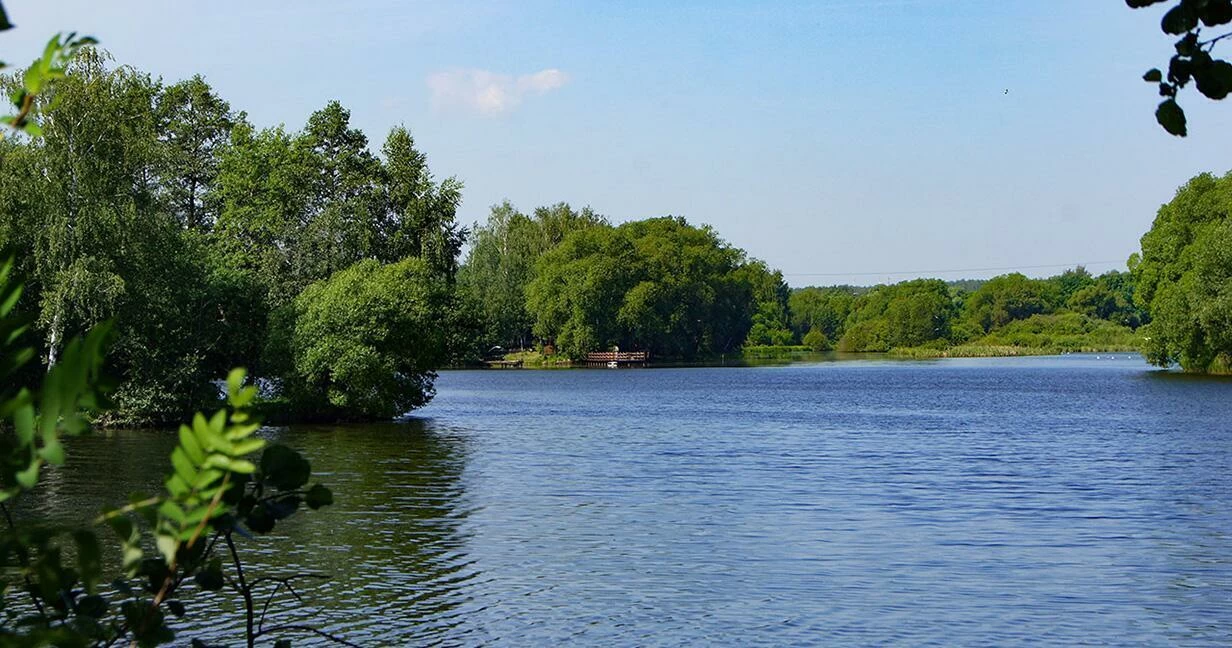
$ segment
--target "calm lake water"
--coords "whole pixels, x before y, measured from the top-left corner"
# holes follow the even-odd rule
[[[364,645],[804,645],[808,644],[1061,645],[1229,645],[1232,635],[1232,382],[1162,373],[1123,355],[924,362],[838,362],[757,368],[444,372],[436,400],[407,423],[343,427],[296,426],[268,434],[303,451],[337,494],[338,506],[292,519],[283,536],[245,542],[253,572],[321,571],[332,579],[301,588],[308,606],[284,599],[270,619],[311,621]],[[47,516],[79,521],[132,490],[154,491],[159,485],[133,482],[132,464],[165,463],[172,436],[149,432],[115,432],[74,442],[69,467],[53,476],[43,498],[25,505]],[[234,626],[217,621],[210,631],[237,644]],[[189,614],[209,614],[203,603],[193,603]]]

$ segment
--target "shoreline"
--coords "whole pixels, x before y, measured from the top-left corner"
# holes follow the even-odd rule
[[[761,366],[816,361],[901,360],[1058,356],[1074,354],[1107,353],[1142,353],[1138,347],[1127,345],[1082,346],[1075,348],[1058,346],[1036,347],[1005,345],[958,345],[944,348],[914,347],[897,348],[882,352],[865,352],[815,351],[800,346],[770,347],[758,347],[754,350],[690,360],[668,359],[650,363],[644,368],[667,368],[745,366]],[[542,370],[587,369],[586,363],[558,357],[545,357],[533,351],[506,355],[497,365],[484,362],[442,368],[442,371],[465,370]]]

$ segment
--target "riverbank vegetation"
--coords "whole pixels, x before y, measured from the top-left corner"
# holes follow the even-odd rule
[[[1199,175],[1179,189],[1174,199],[1160,209],[1151,229],[1142,239],[1142,252],[1129,260],[1137,285],[1136,302],[1151,313],[1154,320],[1144,347],[1147,359],[1160,366],[1178,364],[1187,371],[1206,373],[1232,373],[1232,177],[1232,172],[1220,178],[1207,174]]]
[[[1145,343],[1151,361],[1203,372],[1230,364],[1224,301],[1227,179],[1196,178],[1164,209],[1129,272],[1111,271],[1095,277],[1080,267],[1043,280],[1015,273],[984,280],[915,279],[890,285],[789,288],[781,273],[721,238],[717,230],[673,216],[614,224],[594,210],[558,203],[523,213],[506,201],[470,231],[456,221],[463,185],[455,178],[436,179],[407,128],[391,128],[377,154],[341,104],[330,101],[299,128],[255,126],[199,77],[171,84],[113,62],[101,51],[84,50],[59,84],[40,99],[40,137],[0,141],[0,243],[15,251],[44,364],[55,365],[65,342],[103,321],[113,321],[117,339],[108,360],[119,384],[103,423],[159,424],[218,402],[217,380],[230,366],[245,365],[262,381],[265,406],[275,418],[361,419],[390,417],[428,402],[437,367],[479,362],[493,348],[538,350],[536,363],[558,365],[610,347],[648,351],[656,361],[694,361],[742,354],[754,357],[828,351],[952,355],[1130,349]]]
[[[103,321],[114,321],[117,339],[107,359],[120,384],[113,396],[117,408],[101,416],[113,422],[155,424],[176,420],[219,399],[215,381],[232,366],[247,365],[302,416],[329,418],[388,417],[428,400],[435,369],[449,360],[456,336],[468,330],[452,288],[466,231],[454,222],[462,184],[454,179],[435,180],[406,128],[391,129],[377,157],[345,108],[333,101],[310,116],[301,130],[255,127],[199,77],[168,85],[128,66],[114,65],[103,52],[86,49],[55,87],[39,99],[42,137],[0,140],[0,243],[19,253],[17,273],[28,281],[23,303],[34,312],[39,354],[49,366],[57,363],[65,342]]]

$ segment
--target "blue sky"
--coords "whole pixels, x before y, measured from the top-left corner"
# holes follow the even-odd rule
[[[713,225],[727,240],[784,271],[790,284],[869,283],[926,275],[949,278],[991,276],[1008,267],[1043,276],[1080,261],[1096,272],[1122,266],[1161,205],[1194,173],[1228,171],[1232,104],[1210,102],[1190,90],[1182,102],[1190,116],[1190,139],[1172,138],[1154,124],[1156,97],[1141,72],[1167,63],[1172,43],[1158,29],[1159,10],[1129,10],[1121,0],[818,0],[814,2],[402,2],[398,1],[180,2],[10,0],[4,4],[18,29],[6,34],[0,58],[16,63],[32,57],[49,34],[71,28],[96,35],[118,60],[173,81],[199,72],[258,126],[300,127],[312,111],[339,98],[378,148],[391,125],[409,126],[438,176],[455,175],[466,184],[461,220],[483,221],[491,205],[507,198],[523,210],[560,201],[589,206],[617,221],[671,214]]]

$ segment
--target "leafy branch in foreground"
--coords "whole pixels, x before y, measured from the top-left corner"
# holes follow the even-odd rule
[[[152,498],[136,497],[130,506],[105,512],[100,518],[116,532],[124,546],[124,565],[130,578],[140,578],[146,594],[123,603],[122,620],[114,626],[116,637],[128,634],[141,645],[156,645],[176,638],[167,624],[164,608],[177,617],[185,614],[184,604],[175,597],[190,580],[199,590],[218,592],[227,587],[240,596],[244,605],[246,645],[253,646],[257,638],[270,632],[299,630],[324,634],[307,626],[263,627],[264,619],[275,595],[284,588],[298,599],[291,581],[317,574],[247,580],[234,535],[267,534],[304,504],[314,510],[333,503],[332,492],[319,483],[305,490],[311,474],[311,464],[295,451],[280,445],[270,445],[255,435],[261,424],[246,412],[256,397],[256,387],[244,386],[245,370],[234,369],[227,379],[229,409],[221,409],[208,419],[200,413],[179,429],[179,443],[170,455],[174,471],[166,481],[166,494]],[[160,557],[144,558],[139,524],[143,521],[152,531]],[[256,588],[265,583],[274,583],[257,621]],[[224,557],[216,554],[224,546],[233,573],[223,573]],[[246,458],[263,449],[258,465]]]
[[[10,99],[17,113],[0,117],[0,122],[16,130],[20,130],[33,137],[41,136],[43,130],[33,118],[35,111],[37,97],[44,92],[56,81],[65,77],[69,66],[81,48],[96,44],[96,39],[88,36],[78,36],[74,31],[66,35],[57,34],[48,41],[41,56],[28,67],[22,77],[20,85],[11,92]],[[54,107],[55,99],[47,109]],[[0,14],[4,11],[0,5]],[[0,68],[6,67],[0,62]],[[7,24],[7,17],[3,22]]]
[[[269,446],[256,434],[261,424],[246,411],[256,397],[256,387],[246,386],[244,369],[232,370],[227,381],[227,406],[208,418],[199,414],[179,431],[178,443],[171,455],[172,473],[165,481],[166,491],[155,497],[136,497],[128,506],[104,512],[95,522],[109,526],[121,537],[123,578],[113,582],[110,594],[99,589],[104,572],[100,543],[93,531],[21,521],[12,516],[5,503],[36,487],[43,466],[65,463],[63,436],[80,434],[88,428],[81,410],[95,408],[103,401],[97,388],[109,326],[103,325],[67,345],[61,361],[47,372],[38,390],[19,383],[36,352],[22,343],[29,321],[15,312],[22,286],[12,280],[12,259],[0,264],[0,410],[8,424],[0,437],[0,509],[8,526],[0,538],[0,612],[0,646],[111,646],[124,641],[136,646],[153,646],[176,640],[168,618],[186,615],[182,587],[190,582],[198,591],[220,592],[227,588],[243,600],[247,646],[266,635],[306,631],[345,644],[344,640],[299,623],[264,626],[265,617],[275,597],[284,590],[299,599],[293,581],[321,576],[300,574],[247,579],[234,535],[267,534],[304,504],[313,510],[333,503],[332,491],[318,483],[307,489],[312,467],[300,454],[282,445]],[[157,547],[157,556],[145,556],[147,543]],[[266,596],[258,619],[258,594]],[[248,459],[263,450],[258,463]],[[223,570],[224,556],[233,569]]]
[[[1211,53],[1218,42],[1232,35],[1231,32],[1203,39],[1201,26],[1214,27],[1232,22],[1232,0],[1179,0],[1161,19],[1161,30],[1166,34],[1180,36],[1175,45],[1176,54],[1171,58],[1166,73],[1157,68],[1147,71],[1143,77],[1146,82],[1158,84],[1159,93],[1164,99],[1159,105],[1156,112],[1157,121],[1168,133],[1183,137],[1187,135],[1187,119],[1176,99],[1179,92],[1193,80],[1200,93],[1213,100],[1222,100],[1232,92],[1232,62],[1214,58]],[[1126,0],[1128,7],[1138,9],[1170,0]]]

